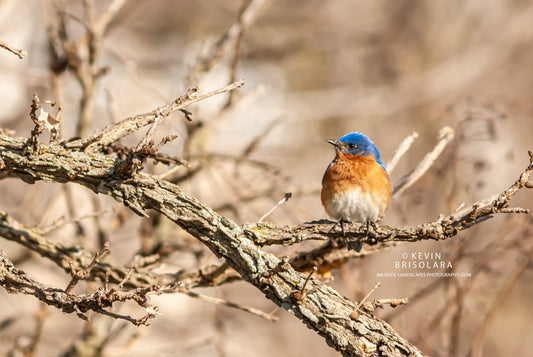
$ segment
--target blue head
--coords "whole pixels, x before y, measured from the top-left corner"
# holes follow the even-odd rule
[[[332,140],[328,139],[327,142],[335,146],[337,150],[347,154],[356,156],[359,155],[365,156],[370,155],[374,157],[374,158],[383,168],[386,172],[386,168],[380,158],[380,154],[377,148],[373,142],[364,134],[359,132],[353,132],[347,134],[343,136],[337,140]]]

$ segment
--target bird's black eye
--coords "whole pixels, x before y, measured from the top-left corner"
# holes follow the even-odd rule
[[[349,143],[348,146],[348,148],[353,149],[357,146],[353,143]]]

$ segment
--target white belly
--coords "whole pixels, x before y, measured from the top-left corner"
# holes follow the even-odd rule
[[[325,209],[329,216],[337,220],[342,218],[349,221],[357,223],[363,223],[369,220],[373,222],[376,222],[385,209],[385,204],[368,193],[361,193],[361,189],[359,187],[347,193],[340,193],[334,194],[332,198],[328,203]]]

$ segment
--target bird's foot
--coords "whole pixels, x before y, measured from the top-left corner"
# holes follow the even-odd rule
[[[338,225],[340,225],[341,229],[342,236],[345,237],[344,224],[345,223],[351,223],[351,222],[343,218],[341,218],[341,219],[334,223],[334,224],[330,230],[327,232],[329,233],[333,232],[337,226]]]
[[[346,246],[348,250],[352,249],[358,252],[360,252],[362,248],[363,243],[357,240],[358,241],[349,241],[346,239],[346,235],[344,229],[344,224],[351,224],[352,222],[344,218],[341,218],[340,220],[336,222],[330,230],[329,232],[331,232],[335,229],[338,224],[339,226],[340,224],[342,237],[341,236],[342,243]]]
[[[360,240],[359,238],[358,240],[350,242],[344,240],[344,242],[348,250],[352,249],[356,251],[356,252],[360,252],[362,248],[363,244]],[[372,220],[367,220],[364,224],[366,228],[365,236],[366,240],[370,238],[371,233],[374,233],[377,227],[375,223],[376,222],[370,221]]]
[[[366,228],[365,237],[367,239],[369,239],[371,234],[375,234],[375,229],[376,231],[377,227],[374,221],[368,220],[364,223],[364,224]],[[358,241],[352,242],[345,245],[350,249],[354,249],[356,252],[360,252],[362,248],[363,244],[359,239]]]
[[[370,220],[368,220],[365,222],[366,228],[366,238],[369,238],[370,236],[371,230],[374,235],[377,228],[377,226],[375,222]]]
[[[345,238],[344,223],[349,223],[351,222],[343,218],[339,219],[341,220],[336,221],[328,232],[329,233],[334,232],[336,228],[339,224],[340,225],[342,237],[340,239],[336,238],[335,239],[331,241],[335,247],[341,247],[341,241],[343,245],[347,245],[346,244]]]

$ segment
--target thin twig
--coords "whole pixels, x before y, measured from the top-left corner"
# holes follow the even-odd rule
[[[175,166],[169,170],[159,175],[158,174],[158,178],[162,180],[167,178],[168,177],[172,175],[181,169],[182,169],[183,166],[181,165],[177,165]]]
[[[198,59],[197,66],[193,69],[193,73],[206,72],[213,68],[213,67],[226,53],[230,47],[234,45],[238,38],[247,27],[252,24],[255,20],[259,12],[263,7],[267,0],[252,0],[241,12],[238,21],[233,24],[227,32],[222,35],[219,39],[210,49],[205,55]]]
[[[290,192],[286,193],[285,193],[284,197],[273,207],[259,218],[258,223],[263,222],[263,220],[269,216],[280,206],[286,202],[292,197],[292,193]]]
[[[147,313],[143,317],[136,319],[130,316],[114,313],[110,311],[101,308],[96,311],[102,314],[109,316],[116,319],[122,319],[130,322],[136,326],[149,326],[149,321],[154,318],[158,315],[161,315],[157,306],[153,307],[151,306],[146,309]]]
[[[395,308],[400,305],[404,305],[409,303],[409,299],[407,298],[389,298],[385,299],[381,299],[375,300],[373,302],[365,303],[363,306],[364,309],[370,312],[374,312],[377,308],[383,308],[384,305],[389,305],[393,308]]]
[[[439,132],[439,140],[437,144],[432,151],[427,154],[414,169],[407,175],[398,180],[394,186],[393,195],[398,195],[405,191],[409,187],[416,182],[419,178],[425,174],[428,169],[432,166],[435,161],[440,155],[449,142],[453,139],[454,135],[453,129],[449,127],[443,127]]]
[[[200,101],[210,97],[230,91],[243,86],[245,84],[245,80],[244,79],[240,79],[240,80],[232,82],[232,83],[225,87],[207,93],[203,95],[198,96],[192,99],[190,103],[186,104],[189,105]]]
[[[299,290],[295,290],[291,292],[290,296],[298,301],[300,301],[306,298],[308,294],[312,293],[314,291],[309,291],[309,293],[306,289],[308,284],[311,278],[318,270],[317,266],[313,266],[312,270],[308,275],[301,289]],[[272,313],[268,314],[271,315]]]
[[[75,286],[80,280],[85,279],[89,276],[91,271],[94,267],[109,250],[109,246],[110,246],[109,242],[106,242],[103,248],[96,252],[94,257],[90,264],[85,268],[78,271],[71,271],[72,276],[71,280],[65,289],[66,294],[70,294]]]
[[[65,220],[64,215],[53,221],[49,226],[45,227],[34,227],[35,232],[39,234],[47,234],[54,230],[55,230],[67,224],[73,223],[77,223],[85,219],[97,217],[110,212],[115,212],[118,208],[118,206],[114,206],[114,207],[97,211],[96,212],[84,214],[75,218],[70,218],[72,219]]]
[[[21,49],[17,49],[4,42],[0,41],[0,47],[1,47],[14,54],[18,56],[20,58],[18,59],[22,59],[26,56],[27,52]]]
[[[387,171],[390,175],[394,169],[401,158],[409,149],[417,137],[418,139],[418,134],[417,132],[413,132],[402,141],[402,142],[397,148],[392,157],[386,165]]]
[[[179,292],[194,298],[197,298],[211,303],[225,306],[233,308],[250,313],[270,321],[276,322],[279,320],[278,317],[272,316],[269,314],[257,309],[232,302],[223,299],[210,296],[206,295],[183,289],[178,289]]]
[[[125,4],[127,0],[114,0],[100,16],[94,23],[94,28],[102,35],[104,34],[108,27],[111,21],[115,18],[117,14]]]
[[[242,16],[247,7],[253,3],[249,0],[244,0],[239,11],[238,20],[236,21],[241,22],[241,27],[238,33],[234,42],[233,51],[233,57],[231,61],[230,70],[230,82],[234,81],[238,78],[237,73],[239,64],[241,59],[242,51],[242,41],[244,36],[245,28],[242,24]],[[230,108],[234,101],[234,96],[237,91],[233,91],[228,94],[228,99],[224,108]]]
[[[382,284],[380,282],[376,282],[376,283],[374,286],[361,301],[354,309],[351,315],[351,318],[356,320],[358,319],[360,315],[358,311],[371,294]]]
[[[156,130],[159,125],[163,119],[162,116],[156,116],[156,117],[153,122],[146,134],[143,138],[138,144],[134,151],[138,152],[147,147],[153,145],[153,141],[152,140]]]
[[[39,135],[42,134],[45,128],[44,123],[40,118],[38,113],[41,108],[40,103],[41,102],[37,94],[33,93],[30,115],[30,118],[35,125],[31,132],[30,138],[27,141],[25,150],[25,154],[32,152],[34,153],[38,152],[39,148]]]
[[[246,147],[243,151],[240,158],[242,159],[247,158],[254,152],[265,138],[280,122],[280,120],[276,119],[269,123],[269,124],[263,131],[263,132],[256,136]]]
[[[197,96],[198,88],[194,88],[190,90],[184,95],[176,99],[171,103],[165,106],[157,108],[149,113],[138,115],[124,119],[114,124],[108,126],[91,136],[73,141],[65,143],[65,146],[69,148],[84,148],[85,152],[96,151],[116,141],[125,136],[137,131],[140,128],[153,123],[159,115],[165,117],[173,112],[184,108],[190,105],[219,94],[221,94],[242,86],[245,84],[245,80],[242,79],[222,88]]]
[[[117,286],[117,289],[119,289],[123,288],[124,284],[129,281],[130,277],[131,279],[132,274],[137,268],[137,264],[133,263],[130,268],[122,280]]]

